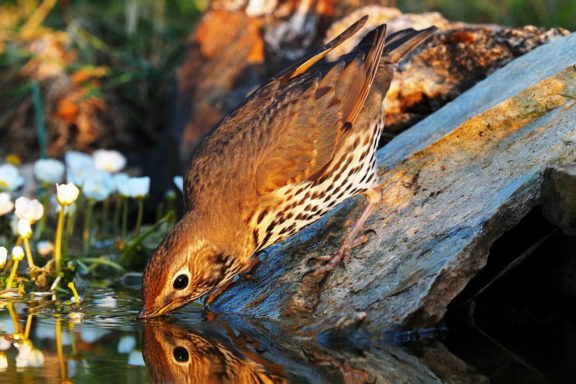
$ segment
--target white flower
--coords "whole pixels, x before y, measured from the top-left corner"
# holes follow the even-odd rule
[[[14,203],[12,202],[9,194],[5,192],[0,192],[0,216],[1,216],[8,213],[12,211],[14,207]]]
[[[28,220],[29,222],[33,222],[39,220],[42,216],[44,212],[44,208],[42,204],[38,200],[34,199],[31,200],[25,197],[19,197],[15,202],[15,213],[19,220]]]
[[[8,362],[7,357],[4,351],[0,351],[0,372],[4,372],[7,370],[8,366]]]
[[[87,343],[91,344],[99,340],[104,336],[110,333],[109,331],[104,328],[95,328],[88,326],[82,328],[81,333],[82,340]]]
[[[2,246],[1,248],[0,246],[0,269],[3,268],[6,263],[7,259],[7,255],[8,253],[6,248]]]
[[[43,257],[47,257],[49,256],[53,253],[54,249],[54,244],[50,241],[39,241],[36,245],[37,250],[39,254]]]
[[[98,306],[106,308],[116,308],[117,306],[117,301],[114,297],[109,295],[110,296],[106,296],[101,299],[97,299],[94,301]]]
[[[57,190],[57,200],[59,204],[67,206],[72,204],[77,198],[80,192],[78,187],[72,183],[68,183],[66,184],[56,184]]]
[[[24,184],[24,179],[19,173],[18,168],[11,164],[4,164],[0,166],[0,190],[4,190],[13,191],[17,189]]]
[[[0,351],[4,351],[9,349],[12,347],[12,343],[6,338],[7,335],[2,336],[4,337],[0,337]]]
[[[125,167],[126,163],[126,159],[120,152],[113,150],[96,150],[92,156],[94,164],[96,169],[106,171],[111,173],[115,173],[121,170]]]
[[[61,161],[54,159],[39,159],[34,164],[34,174],[36,178],[42,182],[49,183],[56,183],[61,181],[63,177],[65,169],[64,165]]]
[[[109,172],[103,171],[95,171],[91,176],[85,183],[82,192],[89,198],[98,201],[102,201],[106,199],[115,189],[114,179]]]
[[[127,196],[121,192],[121,190],[125,191],[129,182],[130,177],[125,173],[120,172],[122,173],[113,174],[114,186],[115,190],[125,196]]]
[[[76,361],[74,360],[68,360],[67,363],[67,369],[68,377],[71,378],[75,376],[77,370],[76,365]],[[69,381],[64,381],[66,384],[66,382],[70,382],[71,384],[71,380],[67,380]]]
[[[174,184],[176,185],[179,190],[183,193],[183,177],[181,176],[175,176],[173,179]]]
[[[70,151],[65,154],[67,182],[71,182],[78,186],[83,187],[86,181],[90,179],[96,170],[91,156],[77,151]]]
[[[20,237],[25,238],[29,238],[32,233],[32,228],[31,230],[30,222],[27,220],[19,220],[18,225],[18,233]]]
[[[43,366],[44,362],[44,356],[42,352],[34,347],[31,341],[26,340],[21,344],[19,346],[19,352],[16,358],[16,368],[35,367],[39,367]]]
[[[131,352],[136,346],[136,339],[132,336],[131,336],[125,335],[127,336],[122,336],[118,344],[117,349],[118,353],[123,354],[127,354]]]
[[[24,251],[22,247],[20,246],[15,246],[12,251],[11,257],[15,260],[18,261],[22,260],[24,256]]]
[[[143,357],[142,352],[137,350],[133,350],[129,355],[128,360],[128,365],[135,366],[145,366],[145,363]]]
[[[118,188],[120,194],[126,197],[140,198],[148,195],[150,186],[150,177],[132,177],[134,178],[129,178],[128,182],[122,185],[119,185]]]

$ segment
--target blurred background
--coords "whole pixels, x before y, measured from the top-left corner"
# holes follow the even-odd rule
[[[168,152],[180,141],[180,132],[165,137],[164,130],[183,130],[182,124],[190,119],[179,115],[177,101],[187,98],[179,94],[186,81],[186,69],[176,78],[190,44],[190,35],[203,12],[211,6],[210,0],[102,0],[97,2],[86,0],[0,0],[0,159],[15,153],[22,162],[29,162],[41,156],[60,157],[70,149],[89,151],[99,148],[114,148],[126,154],[130,164],[142,165],[147,173],[156,173],[147,162],[177,155]],[[571,30],[576,29],[576,0],[464,0],[393,0],[371,1],[346,0],[346,8],[337,3],[341,9],[353,9],[364,4],[378,4],[397,7],[403,12],[416,13],[438,11],[449,20],[473,23],[485,23],[512,26],[535,25],[539,27],[561,27]],[[182,172],[183,156],[166,161],[172,163],[169,177]],[[264,55],[268,72],[284,65],[269,66],[269,56]],[[200,125],[212,125],[220,116],[214,118],[196,123]],[[225,7],[234,2],[218,0],[214,4]],[[259,78],[245,81],[252,87],[263,79]],[[329,0],[322,2],[337,8]],[[258,22],[268,23],[266,16]],[[185,110],[193,103],[179,107]],[[176,140],[163,144],[162,140]]]

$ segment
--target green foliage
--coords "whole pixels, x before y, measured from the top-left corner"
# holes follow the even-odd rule
[[[14,107],[30,92],[30,83],[20,75],[32,57],[27,42],[50,35],[52,40],[62,41],[56,34],[63,33],[66,37],[65,50],[76,58],[67,61],[65,71],[71,75],[76,72],[94,73],[97,82],[86,81],[83,86],[87,89],[85,97],[98,97],[113,107],[128,127],[138,127],[142,132],[152,135],[165,122],[164,107],[168,88],[171,82],[171,75],[181,59],[188,36],[203,7],[202,2],[186,0],[127,0],[123,1],[105,0],[96,1],[82,0],[63,1],[47,0],[2,0],[0,4],[0,103]],[[0,120],[4,116],[0,110]]]
[[[164,118],[162,111],[172,73],[182,56],[187,37],[201,12],[196,2],[187,0],[128,0],[120,2],[112,0],[97,1],[78,0],[70,2],[69,8],[61,8],[46,19],[46,25],[61,29],[65,29],[72,38],[72,48],[77,51],[82,64],[107,66],[110,70],[99,88],[91,89],[91,95],[97,95],[107,101],[134,110],[138,113],[122,114],[132,121],[126,121],[131,126],[139,126],[151,135]],[[152,104],[159,108],[149,108]]]
[[[488,23],[515,26],[533,25],[541,27],[562,27],[571,30],[576,30],[576,1],[572,0],[465,0],[461,1],[447,0],[398,0],[398,7],[404,12],[414,12],[437,11],[441,13],[450,20],[474,23]]]

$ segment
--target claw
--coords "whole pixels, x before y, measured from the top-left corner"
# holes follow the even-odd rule
[[[308,260],[313,260],[317,262],[328,261],[332,259],[333,255],[320,255],[313,257]]]
[[[325,264],[317,268],[306,271],[303,275],[313,274],[315,276],[321,275],[331,271],[341,262],[346,266],[350,259],[352,249],[368,241],[368,233],[377,233],[371,229],[366,230],[363,234],[359,236],[357,235],[362,225],[376,206],[378,199],[371,203],[369,198],[369,203],[355,225],[347,231],[344,241],[336,253],[332,255],[322,255],[312,258],[318,261],[325,261]]]
[[[377,234],[376,230],[375,230],[371,228],[370,228],[366,230],[365,230],[363,234],[363,235],[367,236],[369,234],[377,235]]]

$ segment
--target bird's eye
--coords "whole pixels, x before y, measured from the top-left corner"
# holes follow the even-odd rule
[[[174,358],[177,362],[184,363],[188,361],[189,359],[189,354],[186,348],[180,346],[175,348],[174,347],[173,354]]]
[[[179,290],[181,290],[187,287],[189,282],[188,276],[185,274],[181,274],[175,278],[173,285],[174,289]]]

